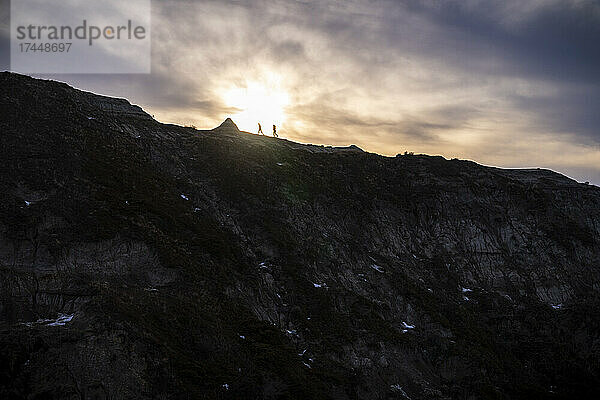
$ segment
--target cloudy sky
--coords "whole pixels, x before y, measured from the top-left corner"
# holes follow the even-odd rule
[[[146,109],[160,121],[212,128],[229,115],[244,129],[256,131],[256,122],[261,122],[267,134],[275,122],[281,135],[295,141],[339,145],[356,144],[366,150],[387,155],[408,151],[471,159],[483,164],[507,167],[545,167],[600,186],[600,0],[521,0],[325,1],[258,0],[236,1],[152,1],[152,75],[55,75],[46,77],[61,80],[83,89],[126,98]],[[6,39],[0,47],[0,58],[8,69]],[[7,37],[6,25],[1,34]]]

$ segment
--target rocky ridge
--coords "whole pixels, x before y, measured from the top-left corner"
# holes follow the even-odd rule
[[[0,398],[149,398],[516,399],[598,398],[600,378],[599,266],[600,262],[600,190],[547,170],[508,170],[481,166],[473,162],[410,154],[384,157],[357,149],[306,145],[239,132],[231,119],[208,131],[162,124],[129,102],[86,93],[60,83],[1,72],[0,115]]]

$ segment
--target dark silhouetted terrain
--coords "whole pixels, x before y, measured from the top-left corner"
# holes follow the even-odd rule
[[[307,145],[239,132],[231,121],[209,132],[159,123],[129,102],[82,92],[60,83],[1,72],[0,76],[0,398],[5,399],[436,399],[595,399],[600,397],[600,190],[547,170],[506,170],[481,166],[472,162],[419,155],[384,157],[352,147],[340,148]]]

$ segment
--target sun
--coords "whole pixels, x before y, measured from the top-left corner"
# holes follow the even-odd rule
[[[225,91],[223,97],[225,104],[229,107],[235,108],[240,111],[230,116],[241,130],[251,132],[257,132],[259,122],[262,126],[263,130],[266,135],[272,133],[272,125],[277,125],[279,133],[284,125],[286,118],[285,112],[286,108],[289,104],[289,94],[277,84],[267,84],[255,81],[246,82],[245,87],[235,87]]]

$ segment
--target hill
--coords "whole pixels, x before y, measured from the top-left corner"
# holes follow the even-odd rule
[[[166,399],[239,398],[339,399],[591,399],[600,396],[600,188],[579,183],[549,170],[508,170],[485,167],[472,162],[419,155],[378,156],[358,149],[308,145],[240,132],[232,121],[208,131],[162,124],[129,102],[79,91],[61,83],[0,72],[0,399],[102,399],[107,398]]]

